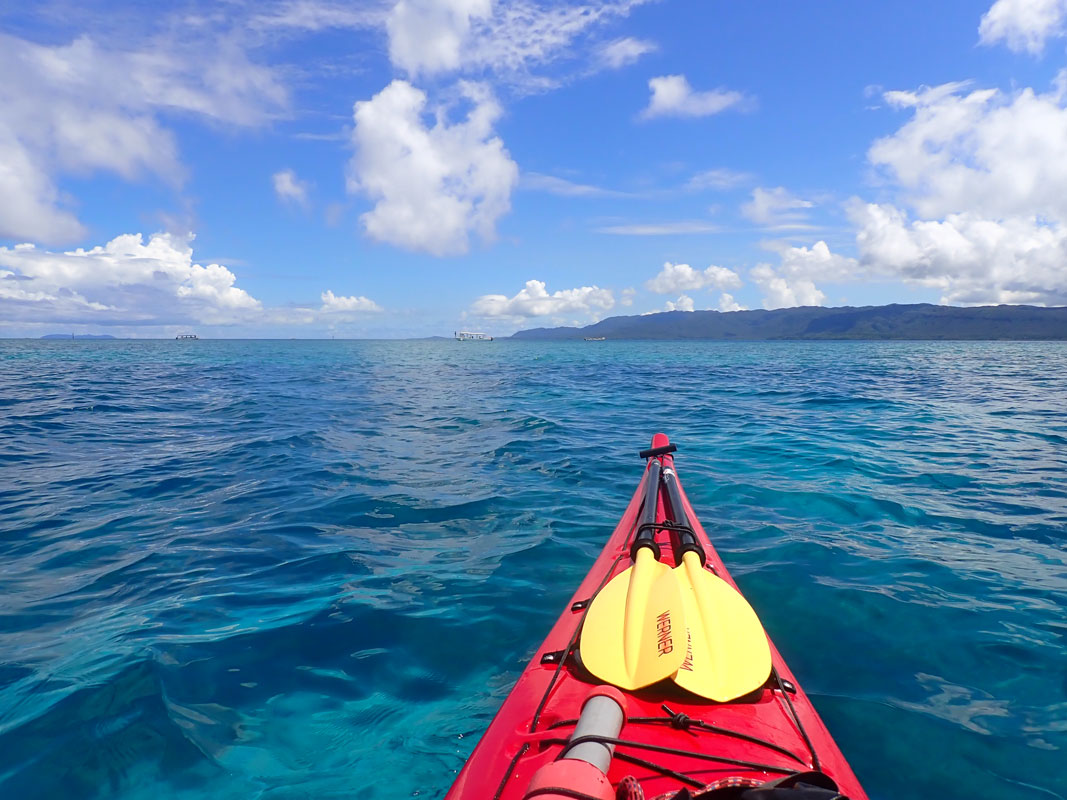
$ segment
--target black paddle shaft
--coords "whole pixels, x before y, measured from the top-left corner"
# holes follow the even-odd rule
[[[672,541],[676,562],[681,563],[684,554],[688,552],[697,553],[703,564],[706,555],[689,524],[682,500],[676,473],[671,466],[662,470],[662,478],[671,511],[672,519],[675,524],[671,529]]]
[[[660,554],[659,546],[655,541],[655,528],[657,505],[660,481],[661,465],[658,459],[653,459],[650,463],[647,471],[644,500],[637,533],[630,550],[631,560],[636,560],[636,555],[639,549],[643,547],[651,548],[656,559],[659,560]]]

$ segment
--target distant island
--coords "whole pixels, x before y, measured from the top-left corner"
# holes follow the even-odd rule
[[[88,334],[57,334],[44,335],[39,338],[44,339],[55,340],[59,339],[92,340],[108,340],[115,339],[115,336],[104,334],[100,335]]]
[[[510,338],[529,340],[580,340],[588,338],[674,340],[698,339],[709,340],[1067,340],[1067,307],[1040,307],[1016,305],[961,307],[926,304],[893,304],[884,306],[846,307],[801,307],[775,310],[666,312],[637,316],[612,317],[584,327],[536,328],[517,332]]]

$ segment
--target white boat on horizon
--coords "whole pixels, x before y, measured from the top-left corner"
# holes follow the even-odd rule
[[[493,337],[485,333],[480,332],[460,331],[454,332],[456,341],[493,341]]]

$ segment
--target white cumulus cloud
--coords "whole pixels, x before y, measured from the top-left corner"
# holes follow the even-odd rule
[[[649,86],[651,93],[649,104],[641,113],[641,118],[648,119],[663,116],[688,117],[700,117],[713,115],[731,108],[746,106],[748,102],[744,94],[736,91],[721,89],[702,91],[694,91],[685,76],[680,74],[655,77],[649,80]]]
[[[199,265],[192,261],[192,237],[158,233],[145,242],[140,234],[123,234],[100,247],[53,253],[28,244],[0,249],[0,315],[12,320],[43,322],[86,322],[148,324],[195,321],[221,325],[242,320],[261,309],[261,303],[236,285],[236,275],[220,264]]]
[[[1067,227],[1067,108],[1062,73],[1055,87],[1044,94],[1027,87],[1011,93],[979,89],[960,83],[885,94],[888,102],[912,114],[896,133],[875,141],[867,156],[899,194],[898,204],[853,202],[849,214],[857,229],[857,245],[864,270],[939,289],[943,302],[964,303],[1020,302],[1049,305],[1067,304],[1067,251],[1063,250]]]
[[[304,181],[300,180],[292,169],[285,169],[273,174],[272,179],[274,190],[279,199],[285,202],[294,203],[301,206],[307,206],[309,197],[309,185]]]
[[[155,233],[146,240],[139,234],[123,234],[98,247],[60,252],[49,251],[28,243],[0,248],[0,319],[29,331],[42,324],[70,323],[115,326],[128,330],[195,323],[225,326],[239,325],[250,331],[259,326],[277,326],[346,323],[366,312],[382,312],[381,306],[365,296],[336,296],[330,289],[321,294],[322,306],[296,303],[281,307],[267,307],[237,284],[237,275],[219,263],[198,264],[193,259],[193,235]]]
[[[390,12],[386,25],[389,37],[389,54],[392,62],[414,76],[422,72],[431,73],[459,68],[471,31],[472,21],[489,19],[493,10],[492,0],[399,0]]]
[[[1067,305],[1067,227],[1059,222],[1049,224],[1037,218],[1016,216],[1001,220],[991,220],[969,213],[951,214],[942,220],[910,220],[905,212],[889,205],[857,204],[850,213],[858,227],[857,242],[861,258],[871,271],[940,290],[942,302],[960,304],[1019,303],[1039,305]]]
[[[156,38],[139,50],[104,45],[85,35],[65,44],[41,45],[5,33],[0,36],[0,150],[0,237],[51,243],[79,240],[86,232],[58,185],[60,176],[109,172],[129,181],[151,174],[177,186],[184,174],[172,133],[164,125],[163,116],[169,112],[181,112],[237,125],[262,124],[287,105],[287,93],[271,69],[252,63],[243,51],[223,40],[210,39],[180,47],[168,39]]]
[[[663,309],[668,312],[675,311],[691,312],[694,311],[694,302],[692,298],[686,295],[682,294],[674,301],[667,301]]]
[[[518,319],[576,313],[594,314],[614,308],[615,302],[612,290],[591,286],[562,290],[549,294],[544,281],[528,280],[523,289],[510,298],[504,295],[494,294],[481,296],[472,304],[470,312],[474,316]]]
[[[763,305],[765,309],[772,309],[803,306],[822,306],[826,299],[824,293],[817,288],[812,280],[798,277],[787,276],[777,272],[769,264],[759,264],[750,271],[750,276],[763,292]]]
[[[888,181],[905,192],[904,198],[923,217],[931,218],[966,211],[993,218],[1037,214],[1067,220],[1067,108],[1059,91],[1038,94],[1028,87],[1010,95],[992,89],[967,91],[966,84],[955,83],[911,92],[889,92],[885,98],[898,108],[912,111],[912,118],[895,133],[874,142],[867,155],[871,163],[883,171]]]
[[[372,300],[364,296],[336,296],[332,290],[327,290],[321,294],[322,305],[321,312],[382,312],[382,307]]]
[[[488,242],[495,237],[495,222],[510,209],[510,195],[518,180],[518,168],[492,129],[501,112],[486,86],[461,81],[460,89],[471,107],[465,120],[449,124],[444,108],[437,111],[433,126],[425,123],[426,94],[405,81],[397,79],[370,100],[355,103],[353,141],[355,152],[348,166],[348,189],[366,194],[376,203],[374,209],[360,216],[364,229],[372,238],[413,250],[421,250],[440,256],[467,252],[471,232]]]
[[[717,289],[740,288],[742,284],[740,276],[733,270],[723,267],[712,265],[701,271],[693,268],[687,264],[677,264],[665,262],[660,272],[645,284],[648,290],[661,294],[667,294],[676,292],[703,289]]]
[[[763,292],[763,306],[768,309],[786,307],[823,305],[827,297],[817,286],[815,282],[846,282],[856,280],[867,275],[857,260],[832,252],[825,241],[818,241],[811,247],[780,245],[770,247],[778,252],[780,262],[776,269],[768,264],[759,264],[751,270],[750,275]]]
[[[731,294],[725,292],[721,294],[718,305],[718,310],[722,312],[730,312],[748,310],[746,307],[737,302]]]
[[[1048,39],[1064,35],[1064,23],[1067,18],[1067,0],[997,0],[982,17],[979,28],[980,41],[984,44],[1004,43],[1015,52],[1025,51],[1035,55],[1041,53]]]
[[[866,203],[854,198],[846,209],[855,230],[857,259],[832,252],[823,240],[809,247],[777,246],[779,265],[759,264],[750,275],[763,292],[765,308],[822,304],[826,298],[819,284],[873,279],[902,282],[938,290],[941,302],[957,304],[1021,303],[1040,305],[1067,305],[1067,96],[1067,76],[1061,73],[1051,91],[1041,93],[1027,87],[1008,93],[990,89],[975,89],[965,82],[883,94],[890,106],[911,115],[896,132],[873,142],[867,157],[883,178],[883,192],[897,197],[894,202]],[[753,218],[773,219],[776,205],[793,214],[789,195],[763,197],[765,212],[750,214]]]
[[[849,281],[864,277],[856,259],[833,253],[825,241],[820,240],[810,247],[796,246],[786,246],[777,248],[781,259],[781,269],[790,276],[822,281],[837,282]]]

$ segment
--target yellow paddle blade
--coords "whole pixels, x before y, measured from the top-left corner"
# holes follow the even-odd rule
[[[593,675],[606,682],[627,690],[635,690],[672,676],[679,668],[685,655],[685,624],[683,618],[683,600],[678,580],[671,568],[658,562],[649,548],[640,548],[637,554],[635,565],[611,580],[594,598],[586,615],[580,641],[580,653],[583,664]]]
[[[678,685],[693,693],[718,702],[727,702],[756,690],[766,682],[771,672],[771,656],[767,637],[756,614],[744,597],[725,581],[703,568],[697,553],[689,552],[683,556],[683,564],[673,570],[681,585],[688,639],[685,658],[673,678]]]

